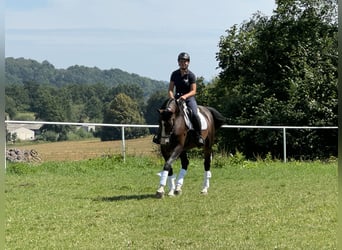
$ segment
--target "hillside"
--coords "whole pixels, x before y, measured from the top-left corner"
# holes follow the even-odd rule
[[[47,61],[40,62],[31,59],[7,57],[5,61],[6,84],[22,84],[25,82],[34,82],[40,84],[50,84],[59,87],[71,84],[91,84],[102,83],[108,86],[116,86],[120,84],[137,84],[142,87],[145,96],[148,96],[156,90],[165,88],[166,82],[154,80],[146,77],[142,77],[136,74],[127,72],[117,69],[102,70],[96,67],[89,67],[76,65],[69,67],[66,69],[56,69],[52,64]]]

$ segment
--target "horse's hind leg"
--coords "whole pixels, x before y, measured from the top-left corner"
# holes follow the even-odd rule
[[[210,149],[206,149],[204,153],[205,157],[204,162],[204,175],[203,186],[201,192],[201,194],[207,194],[210,184],[211,173],[210,169],[212,157],[212,150]]]
[[[180,156],[182,168],[181,169],[176,182],[176,186],[174,194],[175,193],[177,195],[181,194],[182,190],[181,189],[183,185],[184,181],[184,178],[187,173],[187,169],[189,164],[189,162],[186,151],[183,151]]]

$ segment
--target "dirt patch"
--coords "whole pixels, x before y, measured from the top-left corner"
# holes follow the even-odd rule
[[[15,148],[23,150],[36,150],[43,161],[74,161],[95,158],[107,155],[122,155],[122,140],[114,141],[107,141],[103,142],[98,139],[91,139],[93,140],[77,141],[68,141],[49,143],[42,143],[30,145],[15,145]],[[152,136],[142,138],[129,140],[125,140],[126,148],[126,155],[143,156],[158,156],[159,148],[156,144],[152,143]]]

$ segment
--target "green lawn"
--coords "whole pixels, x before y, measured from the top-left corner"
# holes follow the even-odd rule
[[[250,162],[246,161],[239,162],[221,158],[215,162],[212,171],[211,187],[207,196],[200,195],[203,174],[202,159],[192,159],[188,171],[181,196],[171,198],[155,199],[154,194],[158,186],[159,178],[156,174],[161,170],[163,163],[160,159],[137,157],[129,157],[124,164],[119,157],[76,162],[55,163],[49,162],[40,165],[8,164],[6,179],[6,249],[321,249],[337,249],[337,162],[324,163],[316,162],[292,162],[286,163],[267,161]],[[179,162],[173,167],[179,172]]]

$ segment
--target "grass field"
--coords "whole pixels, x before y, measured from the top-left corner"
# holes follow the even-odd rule
[[[214,161],[209,195],[203,197],[199,194],[203,174],[202,159],[192,159],[181,196],[171,198],[155,199],[154,195],[159,181],[157,174],[162,168],[162,160],[157,157],[129,156],[124,164],[120,156],[116,155],[79,161],[47,161],[39,165],[21,164],[8,164],[6,179],[6,249],[337,249],[337,162],[293,162],[285,163],[269,161],[248,162],[235,157],[229,158],[219,157]],[[174,166],[178,173],[179,162]]]

